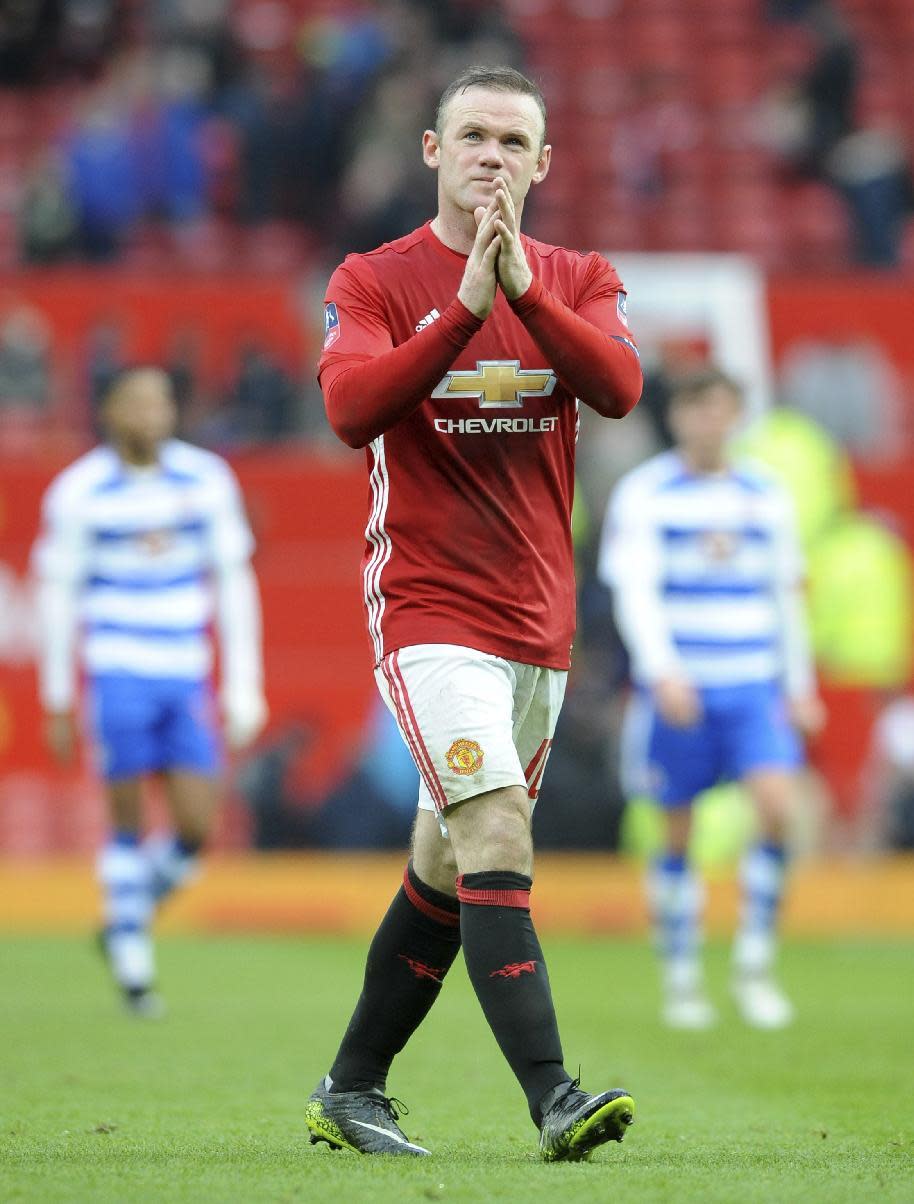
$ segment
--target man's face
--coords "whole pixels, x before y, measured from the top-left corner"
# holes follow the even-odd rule
[[[176,411],[169,379],[166,374],[154,369],[133,372],[122,381],[106,404],[104,419],[107,430],[114,440],[145,448],[154,448],[173,433],[176,422]]]
[[[687,453],[692,453],[703,459],[717,459],[721,457],[742,415],[741,398],[728,386],[722,383],[711,386],[696,397],[673,402],[668,416],[676,443]]]
[[[544,130],[542,114],[534,98],[525,94],[495,91],[480,87],[472,87],[450,99],[443,116],[440,138],[436,131],[426,131],[423,138],[423,153],[426,164],[438,171],[439,207],[447,205],[471,214],[478,206],[487,206],[494,195],[494,181],[497,175],[504,179],[519,211],[531,184],[543,180],[548,170],[552,147],[541,145]]]

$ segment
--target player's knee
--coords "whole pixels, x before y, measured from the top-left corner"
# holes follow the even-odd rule
[[[453,897],[456,893],[457,863],[448,841],[441,840],[438,847],[426,846],[418,848],[414,847],[412,858],[414,870],[422,882]]]
[[[420,809],[417,814],[411,842],[411,856],[414,869],[420,880],[430,886],[453,896],[456,892],[457,864],[451,842],[443,836],[438,817],[432,812]]]
[[[463,836],[457,849],[457,859],[461,873],[500,869],[529,874],[532,866],[532,839],[529,807],[522,792],[500,791],[496,795],[469,801],[478,804],[466,812]]]
[[[140,781],[136,779],[124,779],[108,783],[108,797],[112,824],[118,829],[124,831],[138,831],[141,825],[142,813],[142,799]]]
[[[442,847],[439,853],[438,860],[438,868],[439,876],[451,883],[455,882],[458,871],[457,862],[450,842],[442,842]]]
[[[785,838],[790,826],[792,810],[789,799],[768,799],[764,804],[757,806],[757,818],[760,837],[765,840],[781,841]]]
[[[765,833],[780,834],[789,822],[794,805],[794,784],[791,778],[785,774],[760,775],[750,782],[750,787],[759,821]]]

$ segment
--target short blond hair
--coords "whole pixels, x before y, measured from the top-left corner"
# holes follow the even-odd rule
[[[443,91],[436,110],[435,130],[440,140],[442,134],[445,110],[451,99],[472,87],[480,87],[495,91],[531,96],[535,101],[542,115],[543,125],[541,148],[545,143],[546,119],[546,104],[541,91],[536,84],[514,68],[504,65],[495,66],[471,65],[463,70]]]

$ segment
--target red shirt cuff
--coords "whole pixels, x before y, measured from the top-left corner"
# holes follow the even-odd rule
[[[534,310],[542,298],[544,287],[541,281],[534,275],[528,288],[517,298],[508,302],[521,319]]]

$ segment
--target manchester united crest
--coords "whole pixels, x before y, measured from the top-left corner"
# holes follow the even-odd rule
[[[482,767],[484,760],[484,751],[476,741],[464,738],[459,738],[452,743],[446,754],[446,760],[449,767],[453,772],[461,776],[467,776],[475,774]]]

